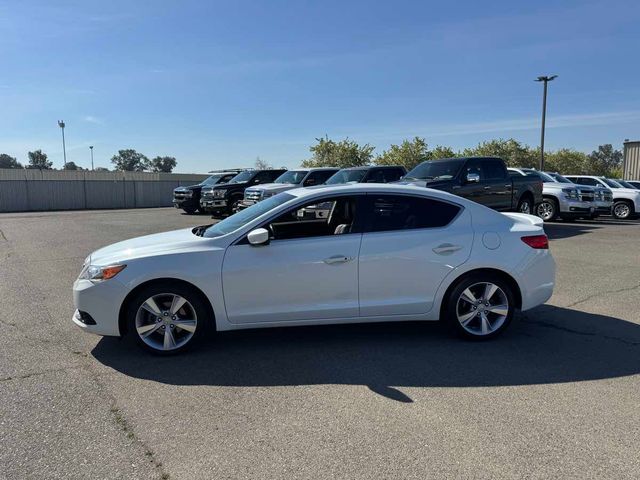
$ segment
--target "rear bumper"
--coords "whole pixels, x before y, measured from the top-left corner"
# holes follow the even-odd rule
[[[525,271],[527,275],[521,275],[518,281],[521,290],[522,302],[521,310],[525,311],[545,303],[552,296],[555,285],[555,279],[556,265],[554,259],[549,251],[538,251],[529,263]]]

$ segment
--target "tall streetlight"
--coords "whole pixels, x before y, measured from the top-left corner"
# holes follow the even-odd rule
[[[540,76],[534,81],[540,82],[544,82],[543,101],[542,115],[541,138],[541,148],[540,167],[540,171],[544,171],[544,150],[545,128],[546,108],[547,90],[547,86],[548,82],[554,80],[558,75],[553,75],[551,76]]]
[[[89,146],[91,154],[91,161],[92,171],[94,170],[94,166],[93,149],[94,148],[93,146]]]
[[[65,139],[64,132],[65,124],[63,120],[58,120],[58,124],[62,131],[63,150],[64,162],[64,169],[66,169],[66,163],[67,165],[66,156],[66,152]]]

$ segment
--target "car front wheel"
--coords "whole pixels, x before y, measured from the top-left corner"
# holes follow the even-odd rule
[[[188,287],[178,284],[163,283],[152,285],[140,291],[131,300],[126,311],[129,332],[141,347],[158,354],[171,354],[183,351],[199,341],[205,334],[208,321],[208,309],[201,297]]]
[[[536,212],[538,217],[539,217],[544,221],[551,221],[555,219],[558,211],[555,200],[545,198],[537,207]]]
[[[472,274],[462,279],[451,292],[446,302],[445,309],[445,319],[454,329],[462,337],[474,340],[483,340],[495,337],[504,331],[512,320],[515,307],[514,293],[511,286],[498,275],[488,274]]]
[[[518,207],[517,205],[517,209],[518,213],[531,214],[533,210],[532,200],[528,198],[524,198],[519,201]]]
[[[632,213],[632,208],[628,201],[619,201],[614,204],[612,211],[615,218],[624,220],[629,218]]]

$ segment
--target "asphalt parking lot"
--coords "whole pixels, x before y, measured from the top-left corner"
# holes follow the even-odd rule
[[[546,227],[558,266],[556,291],[549,304],[521,315],[506,334],[493,342],[471,343],[454,338],[438,324],[388,324],[280,329],[224,333],[206,347],[180,357],[158,358],[118,340],[82,334],[72,323],[71,286],[86,255],[101,246],[140,235],[208,222],[208,217],[188,216],[172,209],[0,214],[0,328],[0,478],[419,478],[640,478],[640,302],[640,221],[551,224]]]

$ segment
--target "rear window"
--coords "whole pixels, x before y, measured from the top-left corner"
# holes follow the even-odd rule
[[[368,220],[366,231],[373,232],[444,227],[454,219],[460,210],[459,206],[438,200],[421,197],[396,195],[376,195],[367,197],[365,211]]]

